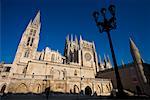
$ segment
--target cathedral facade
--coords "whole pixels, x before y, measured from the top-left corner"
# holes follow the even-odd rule
[[[2,74],[1,72],[1,77],[0,84],[1,92],[22,93],[40,93],[44,92],[47,88],[51,91],[53,92],[72,93],[80,93],[81,91],[85,94],[86,94],[90,95],[95,93],[98,95],[110,95],[111,92],[113,88],[112,84],[110,79],[96,78],[95,79],[96,73],[100,71],[108,68],[108,69],[112,67],[109,59],[105,57],[105,63],[103,63],[99,64],[94,42],[90,42],[82,39],[80,35],[80,39],[67,36],[66,39],[64,51],[64,55],[62,55],[57,51],[51,50],[51,49],[47,47],[41,51],[37,51],[40,35],[41,22],[40,21],[40,13],[39,11],[33,21],[31,19],[25,30],[20,41],[14,60],[12,64],[4,64],[5,67],[7,71],[7,74]]]

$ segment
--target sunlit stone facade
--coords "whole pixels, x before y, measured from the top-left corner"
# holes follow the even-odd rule
[[[104,66],[102,63],[98,65],[98,60],[94,42],[90,42],[85,40],[84,41],[80,35],[80,37],[79,41],[76,36],[74,40],[72,35],[71,38],[67,36],[65,45],[64,54],[65,55],[61,55],[58,51],[51,50],[51,49],[47,47],[41,51],[37,51],[40,35],[39,37],[41,25],[40,20],[40,13],[39,11],[33,21],[31,20],[25,30],[20,41],[15,57],[13,64],[9,65],[11,67],[10,71],[8,75],[2,75],[1,73],[1,87],[2,91],[6,92],[17,93],[41,93],[45,91],[45,89],[49,87],[49,90],[53,92],[74,93],[78,93],[82,91],[83,91],[84,94],[92,94],[97,93],[97,95],[110,95],[110,94],[112,90],[113,89],[112,84],[110,79],[96,78],[95,77],[97,72],[101,70],[104,70]],[[105,64],[106,65],[105,68],[112,68],[111,63],[106,61]],[[3,86],[7,86],[5,90]]]

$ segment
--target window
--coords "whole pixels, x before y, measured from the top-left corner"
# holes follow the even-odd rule
[[[33,29],[30,30],[30,35],[32,35],[33,31]]]
[[[30,32],[31,34],[33,31],[33,29],[31,29]]]
[[[33,36],[35,36],[36,32],[36,30],[34,30]]]
[[[31,47],[33,44],[34,38],[32,38],[30,45]]]
[[[36,32],[36,30],[31,29],[30,31],[30,35],[33,36],[35,36]]]
[[[41,55],[40,53],[39,60],[41,60],[42,53]]]
[[[34,30],[34,33],[36,33],[36,30]]]
[[[30,41],[30,37],[28,37],[27,44],[28,47]]]
[[[24,55],[24,57],[28,58],[29,56],[29,51],[27,50]]]

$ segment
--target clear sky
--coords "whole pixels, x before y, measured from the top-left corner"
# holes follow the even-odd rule
[[[130,53],[129,44],[129,36],[131,36],[136,44],[140,51],[141,55],[145,61],[145,62],[150,63],[150,41],[149,43],[150,35],[150,0],[1,0],[0,3],[1,10],[0,31],[0,61],[5,61],[6,63],[10,63],[13,61],[17,48],[19,42],[22,34],[26,27],[30,19],[33,19],[38,11],[39,9],[41,12],[41,21],[42,25],[40,34],[40,38],[38,50],[41,50],[48,46],[54,50],[58,49],[61,54],[63,54],[65,41],[65,37],[69,34],[77,35],[78,39],[80,34],[84,37],[82,38],[89,41],[94,41],[96,46],[97,54],[99,54],[103,57],[104,54],[108,54],[111,58],[110,48],[109,47],[107,35],[105,33],[101,34],[99,33],[92,16],[92,12],[99,9],[103,7],[108,7],[108,5],[112,3],[116,5],[117,23],[117,30],[111,31],[112,41],[113,39],[114,48],[116,55],[117,61],[120,66],[122,59],[125,63],[132,62],[132,58]]]

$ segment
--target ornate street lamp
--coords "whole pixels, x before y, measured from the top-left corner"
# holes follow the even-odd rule
[[[115,11],[115,7],[114,5],[110,5],[108,9],[111,15],[111,18],[106,19],[106,10],[107,10],[106,8],[102,8],[99,14],[98,10],[97,12],[96,10],[93,14],[94,20],[95,18],[96,25],[98,28],[100,33],[105,32],[107,33],[108,38],[109,42],[112,55],[112,57],[114,65],[115,75],[116,75],[117,87],[118,91],[117,96],[122,96],[124,95],[123,88],[120,78],[118,70],[117,62],[116,60],[114,51],[112,42],[111,38],[110,33],[111,30],[116,29],[116,22]],[[101,12],[102,18],[103,16],[103,21],[99,21],[99,18]]]

